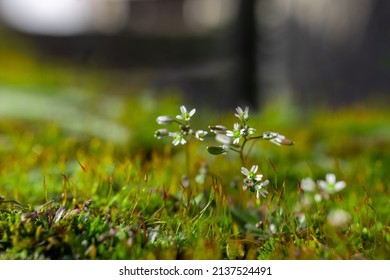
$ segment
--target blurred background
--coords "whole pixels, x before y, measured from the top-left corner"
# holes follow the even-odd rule
[[[0,101],[3,111],[7,108],[5,96],[13,91],[66,92],[102,92],[108,95],[144,95],[161,96],[174,93],[181,96],[194,106],[201,105],[221,109],[244,105],[259,108],[275,100],[283,100],[302,107],[313,106],[344,106],[357,103],[385,104],[389,101],[390,81],[390,1],[382,0],[139,0],[0,0]]]

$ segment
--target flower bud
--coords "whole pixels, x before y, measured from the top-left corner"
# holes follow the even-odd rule
[[[198,140],[202,141],[204,140],[206,135],[207,135],[207,131],[202,130],[198,130],[195,132],[195,136]]]
[[[175,120],[172,117],[168,116],[158,116],[156,120],[158,124],[163,125],[170,124]]]
[[[216,125],[214,126],[209,126],[209,128],[213,133],[218,134],[225,134],[227,129],[225,126],[220,125]]]
[[[161,139],[161,138],[169,135],[169,131],[166,129],[160,129],[156,131],[154,135],[157,139]]]

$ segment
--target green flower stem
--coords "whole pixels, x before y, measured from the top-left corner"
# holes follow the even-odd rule
[[[178,121],[177,119],[175,119],[172,121],[180,125],[187,125],[187,122],[183,123],[185,122]]]
[[[186,145],[184,145],[185,147],[185,162],[187,175],[190,179],[191,178],[190,157],[190,144],[188,140]]]
[[[244,139],[244,140],[242,145],[240,149],[240,154],[241,166],[247,166],[245,165],[244,150],[245,144],[246,144],[248,140],[245,136]]]

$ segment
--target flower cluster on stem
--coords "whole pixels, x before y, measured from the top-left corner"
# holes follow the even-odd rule
[[[176,117],[168,116],[158,116],[156,122],[161,125],[169,125],[174,123],[178,124],[179,129],[176,131],[170,131],[165,128],[158,129],[155,133],[155,137],[159,139],[166,137],[171,137],[173,146],[186,144],[190,135],[194,135],[198,140],[203,141],[205,137],[214,134],[216,140],[222,145],[218,146],[210,146],[206,148],[210,154],[217,155],[225,154],[230,151],[237,152],[240,158],[242,166],[245,166],[246,159],[249,154],[251,147],[245,156],[244,149],[249,141],[256,141],[260,139],[267,140],[277,145],[293,145],[292,141],[287,139],[278,133],[269,131],[256,135],[257,130],[248,124],[249,118],[249,107],[242,108],[238,106],[234,115],[239,120],[233,124],[233,129],[229,129],[222,125],[209,126],[209,131],[203,130],[194,130],[189,123],[196,112],[196,109],[187,110],[185,106],[181,105],[180,112]],[[256,192],[256,198],[265,197],[268,192],[264,187],[269,183],[268,179],[263,181],[263,174],[256,174],[258,170],[258,166],[254,164],[250,170],[244,167],[241,168],[241,173],[246,176],[244,180],[243,189]],[[187,164],[189,155],[187,153]]]
[[[179,114],[174,118],[170,116],[158,116],[156,120],[158,124],[163,125],[169,125],[175,123],[179,125],[179,130],[172,132],[165,128],[158,129],[155,133],[155,138],[160,139],[167,136],[172,138],[172,144],[175,146],[180,145],[178,144],[184,145],[187,143],[187,139],[189,135],[194,135],[198,140],[203,141],[208,132],[204,130],[195,130],[191,128],[190,121],[196,112],[195,108],[188,111],[186,107],[183,105],[179,107],[181,114]]]
[[[265,132],[260,135],[256,135],[256,129],[248,125],[249,117],[249,107],[242,108],[237,106],[235,115],[239,121],[234,123],[232,131],[221,125],[210,126],[210,131],[216,135],[216,140],[224,145],[219,147],[219,151],[217,147],[208,147],[209,152],[213,154],[222,154],[227,152],[227,149],[239,153],[242,165],[245,165],[245,161],[246,157],[244,154],[244,149],[248,141],[255,141],[260,139],[267,140],[277,145],[292,145],[293,141],[287,139],[282,135],[278,133],[269,131]],[[217,150],[220,153],[216,153]]]

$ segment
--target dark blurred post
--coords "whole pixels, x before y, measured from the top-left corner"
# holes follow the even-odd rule
[[[238,45],[239,65],[239,82],[242,98],[244,103],[254,109],[258,107],[258,97],[259,95],[257,81],[257,47],[256,12],[255,5],[256,7],[256,0],[240,0],[239,5],[239,10],[237,22],[237,36],[236,36]]]

